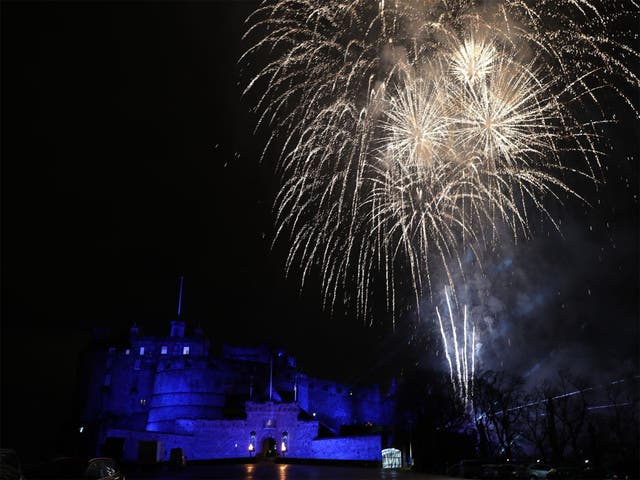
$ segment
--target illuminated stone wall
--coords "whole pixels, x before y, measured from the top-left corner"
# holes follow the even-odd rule
[[[312,413],[316,413],[316,418],[337,434],[341,425],[347,425],[355,423],[356,419],[353,397],[349,395],[349,389],[343,385],[323,380],[309,379],[308,396],[308,411]]]
[[[155,376],[153,395],[149,412],[147,430],[169,432],[174,430],[177,419],[211,419],[222,418],[225,399],[223,388],[224,377],[219,371],[208,367],[206,362],[201,360],[187,360],[179,358],[171,363],[167,362],[163,365],[159,366]]]
[[[196,420],[193,426],[197,433],[176,433],[138,432],[121,429],[111,429],[108,436],[125,438],[123,460],[135,462],[138,458],[138,446],[140,441],[158,441],[162,451],[162,458],[166,461],[172,448],[182,448],[187,458],[191,460],[200,460],[232,458],[245,459],[250,456],[248,447],[253,425],[241,420],[222,420],[218,421],[208,421],[206,426]],[[314,438],[317,431],[317,423],[311,422],[289,429],[288,450],[283,454],[286,458],[340,460],[381,461],[381,439],[379,435],[353,437],[318,439]],[[267,432],[256,435],[259,455],[263,438],[273,438],[277,442],[278,454],[282,457],[281,442],[276,432]],[[183,424],[187,431],[192,429]]]
[[[342,427],[367,423],[378,425],[390,424],[388,402],[381,395],[377,387],[353,389],[340,383],[310,377],[297,371],[294,357],[278,351],[273,352],[266,348],[225,347],[221,358],[209,356],[209,341],[199,332],[188,337],[182,329],[172,328],[174,335],[165,337],[144,337],[136,327],[132,331],[129,348],[97,353],[91,357],[90,372],[87,381],[87,404],[84,421],[89,425],[99,424],[97,442],[104,443],[107,437],[124,438],[124,460],[136,461],[139,441],[158,441],[167,456],[171,448],[182,447],[190,459],[243,458],[250,455],[249,444],[253,447],[252,454],[260,454],[267,438],[275,442],[277,453],[292,458],[355,460],[380,460],[381,436],[337,437]],[[269,386],[269,373],[273,361],[273,386]]]
[[[312,443],[312,451],[309,458],[343,460],[366,460],[368,461],[381,460],[381,437],[377,435],[339,438],[316,439]]]

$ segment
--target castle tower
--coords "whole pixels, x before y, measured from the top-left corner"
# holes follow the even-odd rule
[[[170,336],[173,337],[184,337],[185,331],[185,322],[182,320],[174,320],[172,321],[171,322],[171,331]]]
[[[131,340],[135,340],[139,338],[139,326],[138,328],[137,323],[134,322],[134,323],[130,329],[130,338]]]

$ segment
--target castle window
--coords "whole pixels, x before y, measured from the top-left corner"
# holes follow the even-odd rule
[[[188,346],[184,346],[183,349],[183,355],[189,355],[190,351],[190,347]]]
[[[115,347],[109,347],[108,352],[110,353],[114,353],[116,351]]]
[[[134,370],[140,370],[140,364],[141,364],[139,359],[136,359],[134,365]]]
[[[111,374],[107,374],[105,375],[104,386],[110,386],[111,382]]]
[[[140,405],[144,407],[145,405],[146,407],[147,400],[143,398],[141,398],[140,401]]]
[[[140,347],[139,351],[139,355],[143,356],[145,351],[145,347]]]
[[[126,349],[125,351],[125,355],[130,355],[130,349]]]
[[[162,355],[166,355],[168,350],[168,347],[166,346],[162,346],[161,349],[161,353]]]

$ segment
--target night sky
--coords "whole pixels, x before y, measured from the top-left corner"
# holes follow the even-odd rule
[[[300,295],[297,278],[284,279],[285,243],[271,249],[272,229],[271,201],[278,184],[273,174],[273,157],[258,162],[268,131],[254,132],[256,117],[251,111],[252,99],[240,95],[248,79],[236,62],[244,49],[245,18],[257,5],[250,1],[197,3],[2,3],[2,425],[3,443],[24,446],[29,432],[40,431],[38,442],[47,442],[64,422],[72,422],[77,357],[97,330],[117,344],[135,321],[148,334],[167,334],[176,310],[178,276],[185,275],[184,316],[189,327],[200,324],[213,343],[257,344],[264,342],[290,349],[310,373],[348,380],[375,379],[376,369],[402,362],[403,348],[428,343],[433,319],[398,318],[399,330],[393,335],[387,313],[377,312],[374,327],[365,327],[348,308],[338,308],[333,317],[323,310],[314,282]],[[482,353],[487,368],[512,368],[535,382],[562,367],[591,373],[595,382],[638,369],[638,151],[638,121],[622,110],[610,138],[611,150],[602,173],[603,184],[576,184],[591,206],[572,199],[550,208],[562,222],[560,234],[541,221],[532,240],[505,243],[503,250],[488,255],[486,274],[477,284],[491,294],[476,302],[470,292],[468,303],[485,317]],[[443,360],[426,350],[418,360],[433,365]]]

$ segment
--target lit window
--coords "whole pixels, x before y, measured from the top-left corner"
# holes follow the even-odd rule
[[[130,350],[128,349],[125,350],[125,355],[130,355]]]
[[[161,353],[162,355],[166,355],[168,350],[168,347],[166,346],[162,346],[161,349]]]
[[[139,351],[139,355],[142,355],[140,356],[144,355],[145,349],[145,347],[140,347]]]
[[[145,400],[147,399],[141,398],[140,401],[140,405],[142,406],[146,406],[147,401]]]
[[[189,355],[190,351],[190,347],[188,346],[184,346],[183,349],[183,355]]]

